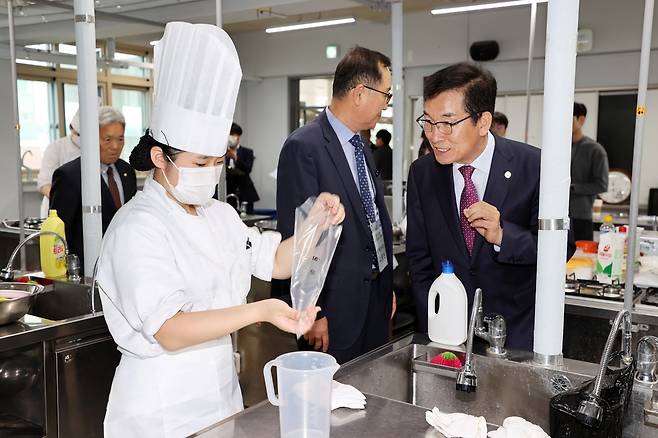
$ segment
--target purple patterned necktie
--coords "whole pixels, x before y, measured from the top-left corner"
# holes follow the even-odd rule
[[[460,223],[465,243],[470,256],[472,253],[476,233],[475,229],[471,226],[464,213],[464,210],[468,208],[473,204],[479,201],[478,195],[474,184],[471,177],[475,168],[469,165],[464,165],[458,169],[464,178],[464,188],[461,194],[460,201]]]

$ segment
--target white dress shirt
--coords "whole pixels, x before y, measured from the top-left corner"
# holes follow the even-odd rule
[[[495,140],[490,131],[487,137],[487,143],[484,150],[470,165],[475,168],[471,177],[476,189],[480,201],[482,201],[485,193],[495,147]],[[458,216],[461,216],[460,205],[461,195],[465,185],[464,178],[459,169],[466,164],[454,163],[452,167],[453,175],[455,197]]]

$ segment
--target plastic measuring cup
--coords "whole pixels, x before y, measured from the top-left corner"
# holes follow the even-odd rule
[[[281,438],[329,438],[330,428],[331,397],[332,379],[339,366],[333,357],[325,353],[300,351],[284,354],[269,362],[265,365],[263,371],[268,399],[274,406],[279,406],[280,428]],[[274,392],[271,368],[276,366],[278,397]]]

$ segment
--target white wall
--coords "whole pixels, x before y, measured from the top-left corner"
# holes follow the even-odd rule
[[[263,208],[274,208],[273,188],[266,174],[276,166],[279,150],[288,128],[287,83],[282,77],[333,74],[337,61],[324,59],[324,47],[329,44],[339,44],[341,54],[356,44],[391,54],[391,34],[389,24],[359,22],[354,25],[268,35],[261,31],[233,35],[246,76],[265,78],[259,85],[250,83],[247,87],[247,97],[241,95],[241,121],[246,132],[245,143],[256,150],[258,168],[264,175],[252,175],[262,200],[257,206]],[[494,39],[500,43],[500,54],[495,61],[484,63],[497,77],[500,96],[525,92],[530,11],[529,6],[447,16],[432,16],[427,12],[407,14],[404,20],[405,92],[407,96],[422,96],[422,78],[445,65],[469,59],[468,48],[473,41]],[[579,27],[593,30],[593,51],[578,56],[576,74],[576,88],[582,92],[608,88],[634,88],[638,80],[643,5],[642,1],[580,0]],[[531,88],[540,95],[543,85],[546,12],[546,3],[538,6],[535,50]],[[658,97],[652,95],[648,103],[648,119],[643,160],[644,164],[658,161],[658,120],[651,118],[658,110]],[[514,131],[525,126],[525,97],[507,97],[506,105],[514,115],[510,119]],[[535,124],[541,120],[541,95],[532,101],[529,142],[536,144],[541,137],[541,127]],[[658,178],[647,168],[642,171],[641,204],[645,204],[649,186],[658,186]],[[658,86],[658,52],[654,51],[649,83]],[[586,129],[596,131],[595,117],[591,117]],[[407,105],[406,121],[413,121],[411,105]],[[406,135],[408,146],[418,141],[410,133]],[[654,32],[653,45],[658,47],[658,32]],[[588,105],[591,116],[595,109]],[[597,94],[585,93],[589,98]]]
[[[0,103],[0,138],[0,155],[3,159],[0,159],[0,219],[16,219],[19,217],[18,198],[18,173],[17,162],[19,154],[18,147],[14,139],[15,132],[13,125],[11,67],[10,60],[0,59]]]
[[[288,80],[285,76],[277,78],[268,78],[261,81],[243,81],[238,105],[239,113],[235,119],[243,128],[242,144],[253,149],[256,157],[251,175],[252,180],[260,197],[260,201],[256,204],[256,208],[275,208],[276,196],[276,182],[269,174],[276,168],[281,147],[288,134],[289,118]]]

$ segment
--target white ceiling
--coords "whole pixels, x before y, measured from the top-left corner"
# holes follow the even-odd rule
[[[215,23],[215,0],[95,0],[96,16],[96,35],[98,39],[115,38],[118,42],[147,47],[149,41],[160,37],[164,28],[164,23],[177,20],[181,21]],[[267,27],[334,17],[354,16],[361,20],[385,21],[389,19],[388,4],[392,0],[222,0],[224,28],[230,33],[262,30]],[[16,41],[21,45],[51,42],[70,42],[74,40],[73,11],[73,0],[14,0],[14,17]],[[403,0],[405,11],[427,9],[446,3],[468,3],[475,0]],[[0,42],[9,40],[6,0],[0,0]]]

